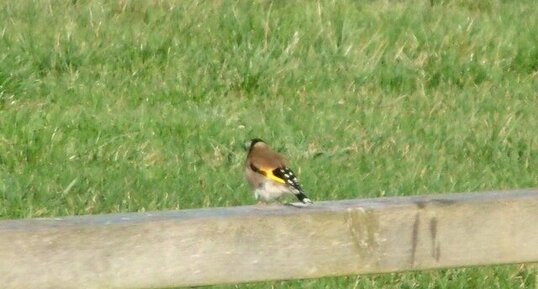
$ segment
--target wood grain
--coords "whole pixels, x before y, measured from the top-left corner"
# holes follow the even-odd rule
[[[340,275],[387,272],[495,264],[538,262],[538,189],[507,192],[492,192],[320,202],[309,208],[297,208],[286,206],[253,206],[113,215],[84,216],[78,217],[0,221],[0,283],[3,288],[142,288],[232,283],[253,281],[307,278]]]

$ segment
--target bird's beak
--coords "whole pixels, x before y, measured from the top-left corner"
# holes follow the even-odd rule
[[[248,141],[244,143],[243,147],[245,151],[248,151],[249,150],[251,145],[251,141]]]

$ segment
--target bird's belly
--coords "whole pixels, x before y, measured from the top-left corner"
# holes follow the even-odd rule
[[[267,202],[272,201],[281,197],[286,194],[287,194],[291,193],[287,187],[283,185],[274,183],[275,182],[270,181],[266,181],[259,187],[255,190],[255,194],[257,199],[260,199]]]

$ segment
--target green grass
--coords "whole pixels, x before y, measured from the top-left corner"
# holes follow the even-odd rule
[[[245,205],[255,203],[242,178],[243,142],[251,137],[261,137],[287,156],[313,201],[324,200],[536,187],[538,183],[538,13],[533,0],[509,1],[482,0],[380,1],[323,1],[319,2],[219,1],[25,1],[1,1],[0,7],[0,218],[5,219]],[[523,266],[492,267],[239,285],[245,288],[533,288],[537,282],[536,269]]]

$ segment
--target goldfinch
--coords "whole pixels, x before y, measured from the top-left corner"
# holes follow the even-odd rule
[[[294,195],[301,202],[300,205],[308,205],[313,203],[305,194],[293,171],[287,167],[286,160],[279,154],[273,151],[263,140],[257,138],[249,141],[246,145],[248,152],[245,163],[245,176],[258,202],[268,203],[279,199],[285,195]]]

